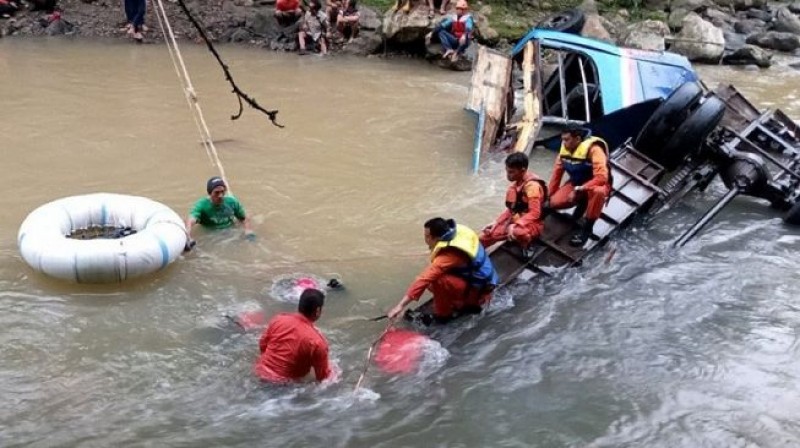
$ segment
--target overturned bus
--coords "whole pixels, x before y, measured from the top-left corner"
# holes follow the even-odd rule
[[[721,86],[711,91],[702,83],[686,58],[672,53],[626,49],[578,35],[534,28],[507,55],[481,46],[473,65],[473,74],[466,108],[478,115],[474,144],[473,170],[477,170],[482,156],[494,152],[520,151],[525,153],[558,148],[561,130],[576,123],[609,142],[613,189],[589,241],[582,247],[571,247],[568,242],[578,229],[570,213],[550,211],[545,218],[545,231],[532,249],[524,252],[514,243],[501,243],[488,251],[503,282],[551,274],[578,263],[636,215],[654,214],[684,199],[688,193],[706,188],[718,175],[729,190],[674,244],[682,246],[739,194],[765,199],[772,208],[785,212],[784,220],[795,225],[800,221],[800,127],[780,110],[761,111],[732,86]]]

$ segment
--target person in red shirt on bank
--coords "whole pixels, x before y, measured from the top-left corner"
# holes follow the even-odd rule
[[[313,368],[316,381],[333,380],[336,376],[329,363],[328,354],[329,350],[327,341],[320,331],[314,325],[321,315],[325,296],[318,289],[308,288],[301,294],[298,306],[298,313],[281,313],[273,318],[259,340],[260,356],[254,366],[254,372],[262,381],[281,384],[300,381],[306,377]]]
[[[524,251],[541,233],[544,227],[542,209],[547,197],[547,188],[544,181],[528,170],[529,161],[526,155],[518,151],[507,156],[505,162],[507,180],[513,183],[508,187],[505,200],[506,209],[489,225],[483,229],[480,235],[480,242],[487,248],[498,242],[508,240],[518,242]]]
[[[437,35],[445,52],[442,56],[443,59],[450,58],[450,62],[456,62],[459,57],[463,56],[466,50],[471,43],[473,31],[475,27],[474,19],[468,12],[469,6],[466,0],[458,0],[456,4],[456,12],[455,16],[446,18],[434,26],[434,29],[425,36],[425,43],[429,44],[433,35]],[[442,8],[447,4],[444,2]]]
[[[303,15],[299,0],[277,0],[275,4],[275,9],[274,13],[276,20],[280,26],[287,27],[298,21]]]
[[[460,315],[480,313],[483,306],[490,301],[492,292],[499,282],[496,272],[484,248],[480,243],[477,234],[466,226],[456,224],[454,220],[437,217],[429,220],[424,225],[424,239],[431,251],[431,264],[423,270],[410,286],[401,301],[386,314],[391,319],[396,318],[410,302],[418,300],[427,288],[433,295],[433,314],[431,318],[440,323],[445,323]]]

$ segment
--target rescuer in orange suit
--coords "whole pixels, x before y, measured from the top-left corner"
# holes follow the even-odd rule
[[[550,208],[557,210],[577,206],[572,216],[576,221],[585,215],[585,221],[579,233],[570,240],[571,246],[583,246],[590,238],[595,221],[601,216],[602,210],[612,188],[608,158],[609,151],[608,144],[600,137],[585,136],[588,130],[575,126],[570,126],[561,133],[562,144],[549,182],[550,200]],[[561,186],[562,177],[566,171],[570,179]]]
[[[507,190],[505,200],[506,209],[489,225],[480,233],[480,242],[487,248],[498,242],[507,240],[516,241],[525,249],[540,235],[544,227],[542,208],[547,196],[547,188],[543,180],[528,170],[529,161],[526,155],[518,151],[507,156],[505,162],[507,179],[512,183]]]
[[[410,302],[418,300],[427,288],[433,295],[433,303],[432,316],[425,317],[443,323],[461,315],[480,313],[483,306],[491,300],[492,292],[498,283],[497,274],[489,258],[476,233],[468,227],[456,224],[454,220],[438,217],[428,220],[424,225],[424,239],[431,251],[431,263],[423,270],[409,287],[400,302],[386,314],[391,319],[396,318]]]

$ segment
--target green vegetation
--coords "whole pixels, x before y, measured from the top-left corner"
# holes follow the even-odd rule
[[[500,39],[505,39],[511,41],[518,39],[526,33],[544,14],[542,11],[537,11],[529,6],[515,2],[508,2],[504,1],[492,2],[483,2],[491,8],[491,12],[488,16],[490,26],[498,32]]]
[[[391,8],[396,4],[395,0],[364,0],[360,2],[363,5],[368,6],[382,13],[383,13]]]

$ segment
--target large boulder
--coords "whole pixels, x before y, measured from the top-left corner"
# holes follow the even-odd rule
[[[703,14],[704,18],[706,19],[716,26],[720,28],[727,29],[733,29],[732,27],[735,20],[731,15],[723,11],[716,8],[710,8],[705,10]]]
[[[746,18],[762,20],[766,23],[773,22],[773,17],[772,13],[768,10],[761,9],[757,8],[750,8],[743,12],[744,17]],[[741,12],[737,14],[742,14]]]
[[[767,0],[712,0],[716,4],[728,8],[732,8],[736,10],[745,10],[751,8],[762,8],[767,5]]]
[[[424,42],[424,36],[433,28],[433,22],[428,16],[428,12],[426,8],[416,7],[406,13],[400,10],[394,11],[390,10],[385,13],[383,20],[383,33],[387,40],[393,43],[402,44],[406,44],[420,42]]]
[[[238,43],[241,42],[249,42],[253,37],[251,33],[247,28],[243,27],[233,28],[227,30],[220,36],[220,40],[225,41]]]
[[[258,11],[254,14],[247,16],[245,25],[254,35],[271,39],[278,35],[280,31],[280,27],[277,22],[272,13],[268,13],[264,11]]]
[[[718,16],[710,17],[704,16],[703,19],[710,23],[714,26],[720,29],[724,32],[726,31],[730,32],[734,31],[734,27],[732,23],[725,20],[721,20]]]
[[[476,30],[476,38],[480,40],[483,43],[489,45],[495,45],[499,39],[499,33],[494,29],[490,27],[489,21],[487,15],[481,12],[474,12],[472,14]],[[491,11],[490,7],[488,11]]]
[[[69,22],[63,19],[58,19],[49,23],[46,28],[45,33],[49,36],[53,36],[66,34],[70,34],[74,32],[74,26]]]
[[[383,43],[382,38],[378,33],[367,33],[361,32],[358,38],[357,38],[343,47],[342,52],[349,54],[360,55],[369,55],[378,52],[381,48]]]
[[[706,21],[694,13],[690,13],[684,18],[682,29],[676,36],[675,41],[670,50],[685,56],[691,61],[696,61],[719,62],[725,47],[724,35],[721,29]]]
[[[620,23],[606,17],[600,16],[599,18],[601,26],[609,33],[611,37],[613,42],[620,43],[620,39],[621,35],[624,30],[626,25],[624,23]]]
[[[227,1],[222,3],[222,10],[223,14],[227,15],[230,19],[236,23],[244,23],[249,11],[252,9],[238,5],[231,1]],[[202,8],[201,6],[196,6],[192,12],[196,15],[198,10]],[[192,10],[192,4],[189,5],[190,10]]]
[[[608,32],[619,41],[624,34],[629,23],[629,20],[619,14],[613,14],[606,16],[601,16],[601,20],[603,25]]]
[[[683,25],[683,21],[690,11],[686,9],[682,8],[673,8],[669,14],[667,22],[669,29],[676,31],[680,31]]]
[[[603,22],[598,14],[590,14],[585,17],[585,21],[581,33],[582,36],[588,37],[611,43],[615,42],[608,30],[604,27]]]
[[[786,32],[797,34],[800,34],[800,19],[785,6],[777,9],[775,14],[775,18],[773,24],[773,31]]]
[[[800,48],[800,36],[790,33],[770,31],[767,32],[759,33],[748,36],[747,41],[748,44],[756,45],[760,47],[770,49],[787,52],[791,52],[799,48]]]
[[[745,45],[745,46],[724,56],[722,60],[724,64],[733,65],[756,65],[762,68],[767,68],[771,66],[772,54],[766,50],[760,48],[753,45]]]
[[[359,25],[361,29],[368,30],[380,30],[382,23],[381,18],[377,12],[373,9],[368,7],[359,6]]]
[[[689,11],[697,12],[702,11],[709,7],[713,6],[712,0],[672,0],[670,7],[671,10],[682,9]]]
[[[300,25],[299,21],[286,27],[282,27],[278,26],[276,35],[272,38],[268,38],[269,44],[269,48],[275,51],[296,51],[298,47],[298,41],[297,37]]]
[[[753,33],[765,31],[766,27],[766,23],[764,21],[757,19],[743,19],[735,22],[734,25],[734,31],[737,33],[748,35]]]
[[[669,27],[664,22],[652,20],[647,20],[640,22],[628,26],[621,39],[622,46],[647,50],[664,51],[666,47],[664,38],[670,35]]]
[[[746,44],[746,35],[740,34],[734,32],[724,31],[725,49],[727,51],[734,51],[744,47]]]

